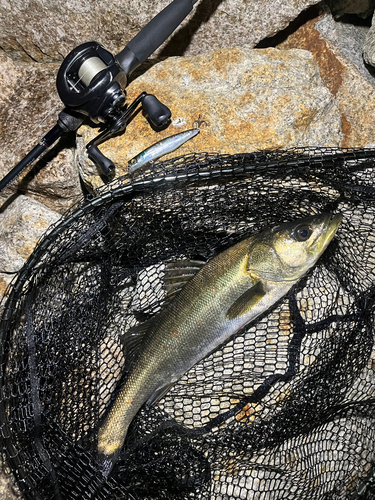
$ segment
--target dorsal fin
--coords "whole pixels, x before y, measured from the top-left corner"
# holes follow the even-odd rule
[[[191,280],[202,268],[207,263],[202,260],[187,260],[172,262],[166,265],[164,279],[166,291],[167,292],[166,301],[167,302],[181,290],[187,282]]]

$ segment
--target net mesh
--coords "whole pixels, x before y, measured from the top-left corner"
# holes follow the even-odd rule
[[[375,443],[374,409],[375,373],[374,331],[375,199],[375,150],[297,149],[292,151],[229,155],[194,154],[159,163],[138,175],[119,179],[71,209],[40,242],[8,292],[0,325],[1,349],[0,435],[7,462],[25,498],[32,499],[229,499],[373,499]],[[165,265],[180,258],[207,260],[249,235],[287,221],[322,212],[343,213],[343,220],[336,236],[314,268],[270,310],[184,374],[167,395],[154,407],[141,409],[131,424],[122,453],[107,482],[102,480],[96,465],[98,427],[126,378],[121,338],[127,330],[158,313],[165,299]]]

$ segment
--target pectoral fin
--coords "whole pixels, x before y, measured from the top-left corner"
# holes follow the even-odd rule
[[[260,281],[250,288],[234,302],[227,312],[226,317],[227,319],[232,320],[250,312],[253,307],[265,296],[266,292],[263,284]]]

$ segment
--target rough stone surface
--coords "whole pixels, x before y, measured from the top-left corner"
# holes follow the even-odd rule
[[[3,0],[0,4],[0,47],[14,58],[47,62],[60,61],[76,46],[87,41],[95,40],[101,43],[110,51],[117,53],[138,33],[143,26],[168,4],[171,0],[129,0],[125,2],[121,0],[16,0]],[[254,46],[265,37],[270,36],[283,29],[304,10],[310,6],[316,4],[319,0],[270,0],[266,2],[255,0],[204,0],[195,5],[194,10],[170,39],[161,48],[157,53],[165,55],[193,55],[221,47],[233,46],[234,39],[237,45]]]
[[[364,67],[356,53],[361,54],[360,42],[354,42],[355,38],[349,39],[353,43],[348,43],[348,34],[352,29],[344,29],[340,23],[336,23],[329,12],[324,11],[304,24],[296,31],[288,36],[286,40],[281,43],[279,47],[288,49],[293,48],[302,48],[310,51],[314,56],[318,64],[322,80],[335,98],[339,106],[341,113],[343,140],[342,147],[361,147],[368,146],[374,142],[375,112],[375,93],[373,77],[369,73],[364,77]],[[356,47],[350,51],[347,47],[344,51],[343,43]]]
[[[336,22],[332,16],[328,9],[324,9],[323,13],[317,21],[315,27],[322,37],[333,46],[336,53],[345,58],[359,71],[364,79],[375,86],[375,76],[366,66],[362,56],[364,43],[369,30],[368,26],[350,24],[349,22]]]
[[[363,47],[363,58],[366,64],[373,66],[375,66],[375,13],[372,18],[372,23],[370,28],[368,32],[367,33],[365,41]]]
[[[34,249],[35,245],[51,225],[58,221],[60,215],[37,201],[23,195],[16,195],[13,200],[8,205],[6,209],[0,212],[0,302],[5,293],[8,286],[16,274],[21,268]],[[0,498],[4,498],[1,495],[1,470],[0,473]],[[0,315],[2,310],[0,305]]]
[[[211,151],[221,153],[235,153],[266,149],[280,149],[307,145],[337,146],[341,144],[340,114],[332,95],[323,84],[315,60],[309,52],[300,50],[256,49],[234,48],[215,51],[189,58],[171,58],[154,66],[149,72],[132,83],[128,88],[129,98],[134,98],[143,90],[154,93],[162,101],[170,106],[172,113],[172,124],[161,132],[154,132],[142,115],[135,116],[126,133],[109,140],[101,146],[101,151],[115,162],[118,176],[127,172],[127,162],[139,152],[161,139],[191,127],[199,115],[208,122],[208,126],[202,126],[200,134],[169,156],[176,156],[191,151]],[[93,130],[86,127],[79,130],[78,150],[77,155],[81,170],[87,184],[94,188],[101,183],[95,168],[87,158],[84,147],[94,134]]]
[[[50,225],[56,222],[61,216],[37,201],[23,195],[19,195],[10,203],[6,210],[0,213],[0,272],[13,272],[19,270],[32,252],[36,244],[40,238],[46,231]]]
[[[4,54],[0,54],[0,178],[10,171],[40,140],[55,124],[58,113],[63,107],[59,99],[55,86],[56,73],[58,68],[57,64],[35,64],[15,63]],[[43,203],[52,209],[61,213],[65,212],[81,194],[81,190],[78,173],[75,169],[73,160],[74,156],[74,138],[62,138],[51,151],[46,153],[13,184],[0,193],[0,208],[4,201],[18,189]]]

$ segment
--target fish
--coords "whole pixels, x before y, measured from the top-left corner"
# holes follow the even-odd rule
[[[128,376],[98,430],[98,461],[102,472],[107,478],[124,444],[129,426],[142,406],[150,407],[158,402],[189,369],[278,302],[315,264],[333,238],[341,222],[342,216],[324,213],[282,224],[246,238],[223,251],[206,262],[198,260],[178,261],[166,265],[164,278],[166,291],[166,298],[161,310],[151,318],[130,329],[122,338],[128,372]]]
[[[152,163],[159,158],[175,150],[192,138],[199,134],[201,125],[205,122],[199,118],[195,122],[197,127],[169,136],[162,140],[157,142],[132,158],[128,163],[128,172],[132,174],[141,167]]]

